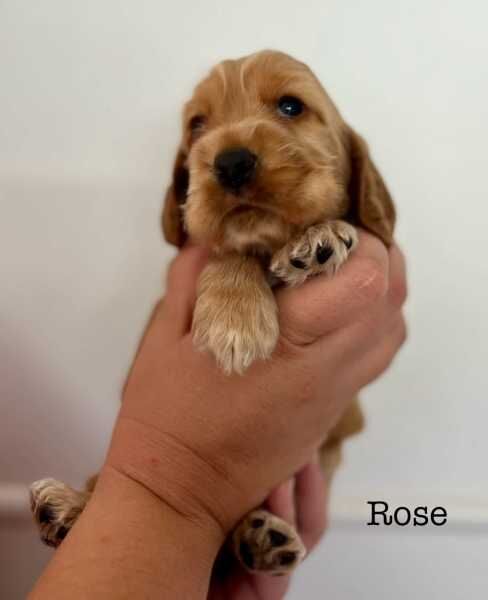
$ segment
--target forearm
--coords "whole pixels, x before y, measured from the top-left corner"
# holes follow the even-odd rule
[[[212,565],[221,542],[220,533],[211,527],[207,528],[180,515],[144,487],[109,467],[102,472],[96,491],[77,523],[56,553],[31,594],[31,600],[81,599],[114,598],[172,598],[197,600],[206,597]]]

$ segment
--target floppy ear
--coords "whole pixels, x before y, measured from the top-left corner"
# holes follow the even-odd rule
[[[394,205],[388,190],[371,158],[365,141],[356,133],[352,129],[348,128],[349,153],[351,169],[348,191],[351,203],[350,210],[353,221],[375,234],[388,246],[392,243],[396,215]]]
[[[167,191],[165,197],[162,218],[162,225],[165,238],[171,244],[181,247],[185,241],[187,236],[184,230],[182,207],[186,200],[189,181],[189,175],[188,170],[185,164],[186,156],[182,150],[178,150],[173,169],[172,182]]]

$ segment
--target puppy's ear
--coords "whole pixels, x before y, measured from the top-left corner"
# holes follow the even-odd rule
[[[178,150],[173,169],[172,180],[165,197],[162,218],[162,225],[165,238],[171,244],[181,247],[186,239],[186,235],[183,224],[183,214],[182,207],[186,200],[189,182],[189,174],[186,165],[186,156],[182,150]]]
[[[396,215],[392,199],[385,184],[376,167],[372,161],[365,140],[349,127],[347,132],[351,170],[348,191],[351,202],[350,210],[352,219],[361,226],[375,234],[388,246],[392,243]]]

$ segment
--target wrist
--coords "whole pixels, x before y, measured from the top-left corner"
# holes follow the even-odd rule
[[[222,542],[220,532],[210,520],[193,519],[179,513],[141,484],[107,464],[102,468],[93,498],[94,511],[106,512],[111,510],[117,515],[110,517],[117,522],[119,541],[116,545],[115,552],[119,549],[118,561],[126,563],[128,569],[132,570],[135,566],[139,566],[145,586],[150,578],[154,590],[163,590],[172,598],[171,591],[174,591],[174,597],[191,598],[205,597],[214,563]],[[187,565],[193,575],[182,574],[181,564]]]
[[[105,464],[99,474],[93,500],[106,508],[123,504],[124,508],[124,515],[133,520],[139,520],[138,514],[142,511],[141,522],[145,521],[144,526],[150,521],[155,528],[161,528],[167,540],[173,532],[177,532],[177,537],[191,540],[188,546],[198,552],[192,552],[192,556],[201,558],[203,562],[207,562],[211,565],[224,540],[221,530],[212,519],[183,514],[174,508],[163,499],[155,494],[141,483],[109,464]]]
[[[232,487],[227,479],[204,460],[193,450],[170,435],[130,418],[119,417],[106,460],[106,468],[114,470],[145,489],[169,509],[186,521],[202,531],[209,537],[217,541],[220,548],[235,523],[234,515],[230,513],[231,503],[227,502],[229,494],[225,488]]]

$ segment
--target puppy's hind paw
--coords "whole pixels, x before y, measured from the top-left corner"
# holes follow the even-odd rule
[[[357,233],[354,227],[343,221],[330,221],[326,223],[312,226],[305,233],[295,237],[273,256],[270,267],[271,273],[280,280],[291,286],[303,283],[308,277],[324,273],[328,275],[333,275],[347,259],[350,253],[357,244]]]
[[[292,571],[303,559],[306,553],[305,548],[296,530],[282,519],[273,515],[265,510],[255,510],[248,514],[232,533],[232,541],[234,552],[241,563],[249,571],[267,573],[273,575],[283,575]]]
[[[87,492],[77,491],[61,482],[49,478],[37,481],[30,486],[30,500],[32,513],[35,521],[39,528],[41,540],[47,545],[56,548],[63,540],[84,508],[89,496]]]

